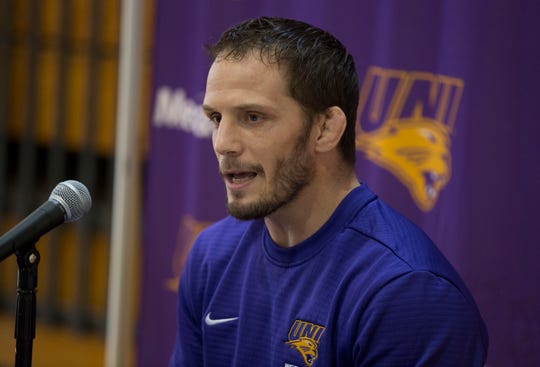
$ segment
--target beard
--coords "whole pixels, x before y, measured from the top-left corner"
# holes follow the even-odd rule
[[[242,204],[234,200],[228,202],[227,207],[229,213],[234,217],[242,220],[259,219],[267,216],[294,200],[303,188],[307,186],[312,180],[314,173],[314,159],[307,153],[306,148],[308,137],[311,129],[307,128],[297,141],[293,152],[290,156],[280,158],[276,161],[275,174],[270,183],[255,202],[246,204]],[[263,168],[261,166],[257,166],[252,169],[260,175],[265,175]],[[240,198],[244,195],[237,193],[235,197]]]

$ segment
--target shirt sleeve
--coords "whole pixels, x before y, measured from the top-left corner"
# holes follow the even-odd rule
[[[354,348],[355,367],[375,366],[380,367],[386,366],[459,367],[480,367],[484,365],[487,352],[487,334],[482,320],[473,301],[466,296],[453,284],[447,280],[427,271],[414,271],[401,276],[388,283],[378,291],[362,314],[358,327],[358,335]]]
[[[202,348],[201,319],[198,315],[197,294],[197,281],[200,277],[193,276],[192,272],[195,267],[194,264],[193,254],[190,254],[183,271],[180,281],[178,292],[177,332],[169,365],[169,367],[195,367],[202,366]]]

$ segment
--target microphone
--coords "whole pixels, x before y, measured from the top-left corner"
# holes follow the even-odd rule
[[[60,183],[54,188],[48,200],[39,207],[0,238],[0,261],[2,261],[7,257],[19,250],[36,243],[42,235],[63,223],[75,221],[79,219],[90,210],[92,202],[88,189],[80,182],[73,180],[69,180]]]

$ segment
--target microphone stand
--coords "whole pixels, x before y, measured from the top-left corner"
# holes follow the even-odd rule
[[[32,362],[32,346],[36,328],[36,291],[38,276],[38,264],[41,256],[35,247],[35,243],[16,251],[17,263],[19,268],[18,272],[17,289],[17,299],[15,329],[16,348],[15,355],[15,367],[30,367]]]

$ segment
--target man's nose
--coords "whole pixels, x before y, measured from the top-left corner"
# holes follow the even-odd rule
[[[223,155],[227,155],[232,156],[240,154],[241,150],[241,135],[233,119],[223,117],[221,121],[213,133],[213,144],[216,154]]]

